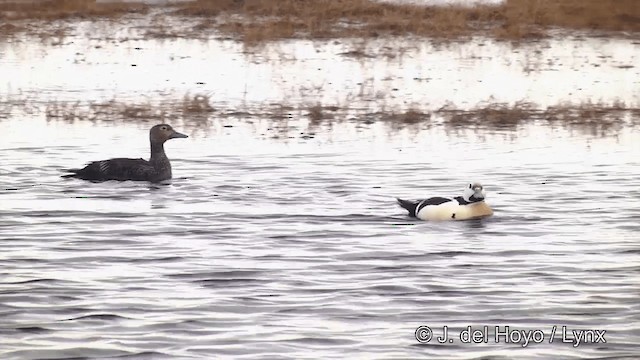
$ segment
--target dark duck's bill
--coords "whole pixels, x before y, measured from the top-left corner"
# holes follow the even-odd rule
[[[149,132],[151,155],[149,161],[143,159],[123,158],[117,158],[91,162],[83,168],[66,170],[71,173],[62,176],[94,181],[105,181],[112,180],[127,181],[125,180],[158,182],[171,179],[172,175],[172,171],[170,162],[164,151],[164,143],[168,140],[176,138],[187,138],[187,135],[180,133],[175,130],[168,124],[160,124],[152,127]]]

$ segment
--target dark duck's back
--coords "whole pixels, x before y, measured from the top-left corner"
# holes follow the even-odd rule
[[[94,181],[120,180],[147,181],[156,182],[166,180],[172,177],[171,165],[169,160],[165,153],[163,145],[167,140],[175,138],[184,138],[189,137],[176,131],[169,125],[165,124],[159,124],[151,128],[150,133],[151,156],[149,161],[143,159],[119,158],[92,162],[82,169],[72,169],[68,170],[71,174],[63,175],[63,177],[72,177]]]

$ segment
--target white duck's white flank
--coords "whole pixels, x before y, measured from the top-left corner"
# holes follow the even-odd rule
[[[487,217],[493,215],[493,211],[485,201],[486,194],[482,185],[478,183],[470,183],[465,189],[462,195],[454,198],[436,197],[432,197],[427,199],[412,201],[397,199],[399,205],[408,211],[410,216],[423,220],[466,220]]]

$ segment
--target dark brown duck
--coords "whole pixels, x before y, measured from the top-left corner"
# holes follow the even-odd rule
[[[151,152],[150,160],[125,158],[117,158],[99,161],[94,161],[90,163],[82,169],[74,169],[66,170],[72,174],[63,175],[63,177],[72,177],[86,180],[97,181],[117,180],[122,181],[130,180],[135,181],[144,181],[157,182],[169,179],[172,177],[171,163],[165,153],[163,145],[167,140],[177,138],[187,138],[187,135],[177,132],[169,124],[160,124],[152,127],[149,133]]]

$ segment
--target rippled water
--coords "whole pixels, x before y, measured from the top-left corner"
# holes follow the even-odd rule
[[[109,182],[98,184],[59,178],[59,169],[88,160],[121,155],[124,142],[146,142],[146,130],[138,126],[113,127],[31,123],[44,130],[52,141],[46,149],[36,139],[3,137],[1,153],[0,235],[3,250],[0,255],[2,359],[135,357],[140,358],[434,358],[478,358],[482,356],[529,358],[636,355],[640,349],[640,308],[638,304],[640,192],[638,184],[638,133],[628,132],[616,139],[585,139],[534,127],[513,139],[505,134],[446,134],[441,130],[402,132],[375,140],[375,125],[348,141],[331,141],[328,135],[293,142],[245,137],[239,129],[167,143],[168,152],[173,161],[175,179],[168,185]],[[454,337],[467,326],[498,326],[543,331],[548,338],[552,325],[605,330],[607,343],[575,347],[565,343],[517,344],[419,344],[414,337],[415,328],[426,324],[436,331],[446,324]],[[394,202],[394,196],[456,195],[468,178],[484,182],[496,216],[482,221],[444,223],[410,221]],[[133,156],[146,154],[145,144],[130,147]],[[94,142],[114,143],[115,147],[91,148]],[[335,132],[349,131],[346,124]]]
[[[635,358],[640,351],[640,244],[639,129],[626,128],[614,136],[593,136],[577,131],[531,124],[513,131],[413,126],[395,128],[384,122],[334,121],[312,127],[294,118],[277,130],[273,120],[222,119],[195,125],[187,119],[166,120],[192,137],[170,141],[165,148],[173,163],[174,180],[166,184],[119,182],[91,183],[58,177],[63,169],[110,157],[148,157],[148,122],[48,121],[42,109],[27,100],[0,114],[0,359],[134,358],[139,359],[264,359],[425,358],[462,359]],[[284,102],[358,103],[367,106],[422,104],[430,110],[450,101],[463,108],[488,99],[510,102],[528,98],[542,105],[589,100],[637,102],[638,69],[626,66],[638,57],[638,47],[626,40],[563,38],[519,48],[490,41],[450,45],[418,44],[403,56],[386,58],[384,44],[364,48],[378,57],[355,59],[338,55],[349,48],[339,41],[319,45],[304,41],[288,43],[250,55],[234,41],[107,41],[77,37],[55,46],[26,41],[1,44],[0,77],[6,80],[6,98],[24,93],[40,106],[50,101],[156,98],[187,91],[212,93],[216,107],[235,107]],[[468,181],[482,181],[496,215],[482,221],[431,223],[411,220],[395,203],[395,197],[458,196]],[[495,343],[495,327],[544,332],[542,343]],[[570,330],[606,330],[606,343],[574,345],[562,342],[562,326]],[[415,333],[419,326],[430,326],[437,338],[448,325],[453,343],[418,343]],[[458,335],[469,326],[479,329],[490,327],[486,344],[464,344]],[[548,343],[554,326],[558,329],[554,342]]]

